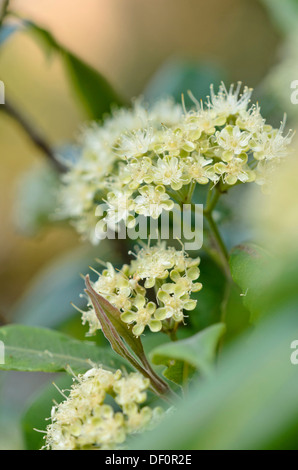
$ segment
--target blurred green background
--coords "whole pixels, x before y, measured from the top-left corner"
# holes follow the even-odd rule
[[[298,24],[298,9],[296,0],[282,2],[251,0],[163,0],[158,1],[120,0],[10,0],[11,9],[50,31],[58,41],[98,70],[106,77],[127,101],[145,90],[148,97],[155,96],[157,88],[179,94],[179,67],[189,68],[188,80],[191,85],[193,71],[198,69],[202,79],[201,90],[206,93],[210,81],[222,78],[228,83],[240,80],[245,84],[256,88],[256,96],[264,98],[264,112],[281,118],[280,109],[287,111],[294,124],[297,113],[290,104],[290,82],[298,77],[295,52],[295,30]],[[26,208],[18,203],[17,196],[23,176],[34,167],[43,169],[45,157],[30,141],[18,124],[4,113],[0,113],[1,168],[0,173],[0,322],[6,323],[21,315],[20,307],[32,308],[25,294],[35,288],[39,293],[40,310],[45,304],[45,315],[50,315],[53,304],[48,304],[50,295],[49,290],[42,295],[38,281],[49,284],[62,269],[59,261],[62,254],[74,278],[87,264],[85,253],[92,259],[87,245],[82,245],[74,231],[66,224],[49,224],[29,234],[25,233],[22,213]],[[0,48],[0,79],[5,83],[7,95],[37,127],[51,144],[57,146],[75,139],[79,127],[88,117],[70,86],[60,59],[53,54],[47,57],[31,35],[21,31],[12,35]],[[17,422],[26,402],[45,379],[41,375],[0,372],[0,448],[22,447],[22,438]],[[76,301],[71,295],[79,291],[79,279],[70,286],[64,285],[64,302]],[[54,326],[54,320],[47,316],[44,326]],[[29,322],[38,323],[38,313],[34,312]],[[279,13],[280,3],[288,10],[286,14]],[[54,311],[52,315],[57,318],[59,311]],[[32,198],[36,198],[32,184]],[[53,267],[48,271],[49,261]]]

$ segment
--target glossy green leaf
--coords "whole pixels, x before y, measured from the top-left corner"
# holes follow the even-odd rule
[[[94,290],[90,282],[88,274],[85,279],[86,287],[85,291],[88,295],[93,306],[95,312],[100,322],[103,333],[114,351],[119,355],[124,358],[138,371],[150,380],[153,387],[158,393],[167,393],[169,390],[167,384],[154,372],[145,355],[142,343],[139,337],[133,335],[131,326],[124,324],[120,318],[120,311],[98,293]],[[128,345],[135,355],[132,355],[127,346]]]
[[[226,282],[225,292],[222,300],[221,307],[221,319],[225,322],[227,330],[225,335],[223,339],[222,345],[227,343],[234,339],[246,329],[251,326],[250,319],[250,312],[246,307],[243,302],[243,298],[241,289],[233,282]]]
[[[152,362],[157,365],[164,364],[167,368],[164,373],[165,377],[179,384],[185,381],[185,373],[187,376],[195,369],[206,375],[210,372],[215,356],[217,346],[219,340],[225,332],[225,325],[221,323],[211,326],[196,334],[186,339],[161,345],[154,349],[151,353]],[[186,370],[189,365],[192,370],[188,371]]]
[[[0,370],[6,370],[54,372],[58,372],[65,371],[66,367],[70,366],[75,373],[83,372],[92,367],[92,363],[102,364],[107,367],[111,367],[116,368],[123,363],[113,352],[107,349],[99,347],[89,342],[84,342],[73,339],[66,335],[53,330],[22,325],[11,325],[0,328],[0,341],[4,342],[5,352],[5,363],[0,365]]]
[[[31,32],[40,41],[42,45],[45,49],[48,54],[50,54],[55,51],[60,51],[61,47],[54,37],[51,32],[29,20],[22,20],[22,23],[27,30]]]
[[[106,315],[108,320],[118,333],[125,341],[131,348],[136,355],[140,358],[144,355],[144,350],[140,338],[133,335],[131,326],[124,323],[120,318],[120,311],[104,298],[99,293],[95,292],[90,283],[89,275],[87,275],[85,280],[86,284],[86,293],[89,295],[100,321],[102,321],[101,314],[101,308]]]
[[[85,62],[59,43],[50,32],[30,21],[26,21],[25,23],[28,30],[34,34],[43,44],[49,54],[56,53],[60,54],[71,82],[76,93],[79,97],[90,117],[94,119],[101,119],[105,114],[110,112],[112,105],[123,105],[123,101],[116,92],[103,75],[98,72],[95,68]]]
[[[192,298],[197,299],[197,305],[194,311],[190,312],[187,323],[191,326],[192,331],[196,332],[202,330],[211,324],[219,322],[221,317],[221,307],[225,286],[225,279],[222,271],[214,261],[212,261],[210,257],[204,256],[201,258],[200,269],[200,277],[198,280],[204,285],[201,291],[192,294]]]
[[[94,68],[83,61],[73,54],[67,51],[63,51],[62,57],[63,57],[70,79],[77,94],[81,99],[90,117],[91,118],[98,119],[102,118],[105,114],[110,112],[112,105],[123,105],[123,102],[113,89],[106,79]]]
[[[184,361],[177,360],[173,360],[168,362],[168,367],[164,370],[163,374],[165,378],[174,383],[183,387],[188,387],[190,382],[192,379],[196,371],[196,368]]]
[[[272,263],[272,258],[269,254],[268,251],[254,244],[251,243],[238,246],[232,250],[230,258],[230,266],[233,279],[237,285],[241,288],[242,292],[241,294],[244,304],[251,313],[251,321],[254,322],[258,320],[264,310],[264,305],[263,294],[264,288],[270,285],[270,278],[272,273],[270,266]]]

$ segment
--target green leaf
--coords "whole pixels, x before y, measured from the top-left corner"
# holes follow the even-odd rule
[[[140,338],[133,335],[131,325],[124,324],[120,317],[120,311],[116,308],[102,296],[96,292],[95,292],[90,283],[89,275],[87,275],[85,279],[86,287],[86,292],[89,296],[92,302],[97,315],[100,321],[105,320],[101,318],[101,308],[106,315],[109,322],[110,322],[117,332],[125,341],[130,347],[136,355],[140,358],[144,355],[144,350]]]
[[[123,327],[124,325],[120,323],[120,312],[102,296],[93,289],[90,282],[89,275],[87,275],[85,279],[86,287],[85,291],[88,295],[101,326],[103,333],[114,351],[122,357],[127,359],[134,367],[138,368],[138,364],[135,358],[131,355],[122,339],[127,339],[132,340],[133,347],[135,346],[131,337],[131,333],[128,328],[128,333]],[[138,348],[140,342],[139,338],[136,338],[136,345]]]
[[[200,63],[192,61],[178,59],[169,61],[162,66],[150,81],[145,90],[144,95],[148,101],[153,101],[163,96],[173,96],[176,101],[181,103],[181,95],[183,92],[186,105],[193,104],[187,93],[189,89],[198,100],[203,99],[210,93],[210,84],[213,83],[216,88],[225,77],[226,75],[222,69],[212,64]]]
[[[36,430],[44,431],[49,423],[48,419],[51,414],[51,409],[54,403],[59,403],[64,400],[63,396],[59,392],[54,386],[52,382],[51,382],[36,393],[31,403],[27,408],[24,414],[23,414],[21,423],[22,427],[25,446],[27,450],[39,450],[44,444],[44,434],[36,431]],[[72,383],[72,378],[66,374],[54,380],[54,383],[58,386],[60,390],[69,389]]]
[[[154,372],[146,358],[141,340],[133,335],[131,326],[123,323],[120,318],[120,311],[93,289],[91,285],[89,275],[85,277],[86,288],[85,291],[88,295],[93,306],[95,312],[100,322],[102,330],[106,338],[109,342],[113,350],[119,355],[124,358],[137,370],[146,377],[150,379],[152,387],[159,393],[167,393],[169,390],[167,384]],[[131,354],[126,345],[130,347],[135,356]]]
[[[119,97],[105,78],[94,68],[84,62],[73,54],[67,51],[63,51],[62,57],[63,57],[68,73],[74,88],[77,94],[81,99],[90,117],[96,119],[102,118],[105,114],[110,112],[112,105],[123,105],[123,101]]]
[[[224,339],[225,344],[229,342],[234,339],[246,329],[251,326],[250,319],[250,312],[246,307],[243,302],[243,298],[241,289],[232,281],[227,281],[226,284],[224,296],[221,305],[221,319],[225,322],[227,330]]]
[[[197,332],[207,327],[211,324],[218,323],[221,317],[221,305],[224,294],[225,282],[225,278],[222,271],[214,261],[212,261],[210,257],[202,256],[200,266],[200,276],[199,280],[203,285],[203,289],[197,293],[193,293],[192,297],[197,300],[197,305],[195,310],[189,315],[188,322],[191,326],[193,331]]]
[[[92,362],[113,368],[123,364],[112,351],[97,346],[89,342],[84,342],[73,339],[66,335],[52,330],[22,325],[11,325],[0,328],[0,341],[4,342],[5,352],[5,364],[0,364],[0,370],[6,370],[56,372],[65,371],[66,367],[70,366],[75,373],[80,373],[85,371],[92,367]]]
[[[185,376],[197,369],[204,374],[208,375],[214,362],[217,345],[219,340],[225,332],[226,328],[222,322],[211,326],[196,334],[186,339],[175,342],[163,344],[152,351],[151,356],[152,362],[157,365],[161,364],[166,365],[167,369],[164,373],[165,377],[179,384],[185,381]],[[191,367],[189,371],[184,371],[187,366]]]
[[[46,29],[39,26],[33,22],[29,20],[22,20],[22,25],[23,23],[24,28],[31,32],[41,43],[44,48],[49,55],[53,53],[52,52],[61,50],[61,47],[52,34],[52,33],[47,30]]]
[[[221,449],[242,450],[246,449],[297,448],[298,404],[298,379],[297,368],[290,361],[291,350],[290,346],[292,341],[297,338],[298,327],[297,304],[297,288],[295,302],[274,311],[271,316],[266,316],[254,331],[238,340],[222,357],[218,365],[216,373],[204,381],[197,381],[190,390],[185,401],[181,404],[177,403],[177,410],[163,421],[154,431],[144,434],[130,446],[135,449],[209,449],[214,450]]]
[[[36,25],[36,24],[30,21],[25,22],[27,30],[33,33],[43,44],[49,54],[55,53],[59,53],[63,61],[71,83],[76,93],[81,100],[90,118],[97,119],[101,119],[105,114],[110,112],[113,105],[123,106],[123,101],[116,92],[103,75],[99,73],[96,69],[85,62],[60,44],[49,31]]]
[[[168,362],[168,367],[163,373],[164,377],[174,383],[183,387],[188,385],[190,381],[193,377],[196,371],[196,368],[190,365],[188,362],[178,360],[172,361],[174,360]]]
[[[266,250],[254,244],[251,243],[238,246],[232,250],[230,258],[230,266],[233,279],[237,285],[241,288],[243,303],[251,313],[251,321],[256,322],[260,317],[264,310],[264,305],[263,292],[265,287],[270,286],[270,272],[271,274],[270,263],[272,262],[272,258]]]

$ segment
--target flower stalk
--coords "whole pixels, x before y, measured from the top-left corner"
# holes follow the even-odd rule
[[[218,228],[213,216],[213,211],[220,197],[221,193],[219,186],[217,185],[213,191],[210,187],[207,196],[206,207],[203,212],[204,216],[208,222],[210,231],[216,244],[217,250],[220,256],[222,266],[225,273],[228,279],[231,277],[230,269],[228,261],[229,259],[229,254]]]

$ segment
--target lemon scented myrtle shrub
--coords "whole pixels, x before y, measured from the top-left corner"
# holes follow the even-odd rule
[[[228,254],[213,216],[213,211],[220,196],[236,185],[255,182],[265,189],[270,185],[270,176],[273,170],[282,164],[292,138],[291,131],[284,134],[285,120],[277,130],[269,125],[262,116],[259,105],[250,104],[252,90],[245,87],[242,92],[240,82],[236,87],[221,85],[217,94],[211,85],[210,96],[205,103],[197,101],[191,94],[194,106],[189,110],[169,99],[160,101],[148,108],[141,100],[136,100],[130,109],[118,109],[101,123],[85,127],[81,136],[81,155],[62,178],[60,198],[62,209],[83,237],[95,242],[96,206],[101,200],[106,201],[107,211],[98,218],[103,232],[108,228],[117,231],[117,223],[123,221],[128,228],[134,224],[136,213],[156,219],[165,211],[170,211],[175,203],[191,202],[196,185],[209,185],[204,213],[219,251],[219,263],[228,271]],[[183,248],[177,249],[160,241],[154,244],[141,245],[131,252],[131,262],[116,269],[109,261],[92,285],[87,279],[87,309],[82,312],[82,321],[89,324],[89,335],[97,334],[101,329],[116,352],[135,365],[123,344],[125,334],[130,335],[128,343],[139,341],[147,331],[167,333],[173,341],[177,340],[177,330],[187,324],[190,315],[195,315],[200,296],[192,297],[202,289],[199,266],[200,259],[190,257]],[[113,408],[99,404],[99,409],[89,423],[88,416],[82,418],[83,427],[87,422],[90,427],[90,440],[84,428],[72,430],[71,424],[63,423],[64,434],[69,433],[70,447],[94,446],[98,448],[115,447],[123,444],[127,433],[142,429],[142,412],[133,405],[133,418],[124,408],[124,414],[114,414]],[[52,435],[58,427],[60,411],[72,403],[72,391],[67,400],[54,412],[53,423],[48,427],[47,436],[48,448],[55,448]],[[156,393],[168,395],[168,386],[161,387],[153,373],[151,383]],[[130,380],[136,394],[143,377],[135,375],[136,379],[121,379],[123,384]],[[149,408],[143,408],[146,420],[155,413]],[[126,424],[135,418],[138,424],[136,429]],[[87,410],[90,414],[87,396],[81,391]],[[107,329],[110,325],[116,329],[115,338]],[[150,384],[151,370],[146,375],[146,385]],[[140,354],[145,370],[149,364]],[[116,394],[116,404],[120,400]]]
[[[36,442],[36,426],[44,435],[44,440],[35,447],[54,450],[129,449],[147,429],[157,430],[187,402],[189,388],[199,391],[216,372],[215,363],[225,348],[225,335],[230,340],[253,322],[258,329],[255,305],[250,304],[251,293],[245,298],[251,282],[251,268],[246,256],[256,260],[268,256],[254,247],[244,245],[229,253],[221,233],[221,219],[217,212],[218,202],[233,187],[233,198],[244,184],[256,183],[265,193],[272,190],[272,177],[279,171],[288,155],[293,133],[285,130],[285,117],[277,128],[271,126],[262,115],[260,104],[251,104],[252,89],[238,84],[227,87],[223,82],[216,91],[211,84],[209,97],[196,97],[189,91],[192,106],[186,107],[183,96],[180,104],[170,97],[148,103],[142,98],[134,99],[128,107],[101,75],[59,44],[51,34],[34,24],[22,20],[4,9],[2,29],[11,15],[27,30],[42,38],[70,71],[92,121],[81,126],[75,158],[65,158],[59,150],[54,150],[28,125],[19,111],[8,102],[3,109],[21,124],[35,144],[42,148],[53,165],[60,182],[55,188],[57,207],[51,215],[52,219],[64,219],[74,226],[80,237],[99,252],[98,267],[91,266],[89,273],[84,272],[85,290],[77,293],[80,298],[81,331],[85,330],[96,342],[78,340],[59,331],[22,325],[11,325],[0,328],[0,338],[9,352],[0,368],[6,370],[65,372],[71,375],[72,381],[66,388],[56,385],[62,397],[54,403],[50,414],[52,386],[44,403],[45,419],[35,424],[34,404],[24,417],[24,426],[27,443]],[[201,251],[186,251],[184,239],[162,239],[160,235],[162,216],[187,204],[194,215],[198,201],[203,205],[204,241]],[[156,237],[132,241],[120,235],[120,224],[127,230],[135,227],[139,216],[156,222]],[[203,411],[199,408],[194,411],[199,426]],[[101,245],[110,247],[105,254]]]

